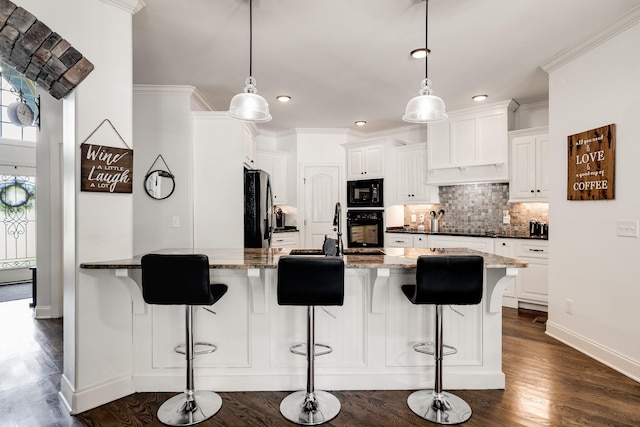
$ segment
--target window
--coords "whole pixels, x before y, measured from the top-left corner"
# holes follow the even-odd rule
[[[36,249],[35,176],[6,175],[0,174],[0,269],[7,268],[20,268],[35,265]]]

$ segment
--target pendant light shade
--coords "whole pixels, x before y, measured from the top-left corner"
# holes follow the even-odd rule
[[[269,107],[267,102],[262,96],[258,95],[255,87],[256,81],[251,75],[245,81],[245,85],[244,92],[236,95],[231,100],[228,116],[239,120],[257,123],[262,123],[270,121],[272,117],[269,112]]]
[[[425,20],[425,50],[427,54],[425,57],[425,77],[422,81],[421,87],[419,95],[411,99],[407,105],[405,113],[402,119],[407,122],[414,123],[427,123],[441,121],[447,119],[445,104],[442,99],[432,94],[431,82],[428,76],[428,54],[430,51],[428,47],[428,0],[425,0],[426,5]]]
[[[432,94],[431,83],[430,79],[423,79],[422,86],[419,95],[411,99],[407,105],[405,114],[402,118],[404,121],[412,123],[425,123],[445,120],[448,116],[445,111],[445,105],[442,99]]]
[[[269,107],[267,101],[261,96],[257,94],[256,84],[256,80],[252,75],[252,0],[250,2],[250,43],[249,76],[245,81],[245,85],[244,92],[236,95],[232,98],[227,116],[239,120],[256,123],[262,123],[270,121],[272,117],[269,112]]]

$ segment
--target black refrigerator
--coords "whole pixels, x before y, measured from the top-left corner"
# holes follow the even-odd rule
[[[245,248],[269,248],[271,244],[271,239],[274,225],[273,220],[274,211],[273,206],[273,198],[270,183],[270,177],[267,172],[260,170],[250,170],[245,168],[244,175],[244,189],[245,201],[244,222],[245,226],[244,235],[244,244]]]

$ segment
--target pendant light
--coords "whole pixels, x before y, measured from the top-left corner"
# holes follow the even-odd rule
[[[442,99],[432,94],[431,82],[428,76],[428,58],[430,51],[428,48],[428,0],[424,0],[426,4],[425,21],[425,47],[426,51],[425,60],[425,79],[422,81],[419,95],[411,99],[407,105],[405,114],[402,118],[404,121],[412,123],[424,123],[435,122],[447,119],[447,115],[445,109],[445,105]]]
[[[250,17],[249,21],[250,25],[250,47],[249,70],[249,76],[245,81],[245,85],[244,92],[236,95],[231,100],[228,116],[239,120],[256,123],[262,123],[270,121],[272,117],[269,112],[269,107],[267,101],[261,96],[257,94],[256,84],[256,80],[252,75],[252,4],[253,0],[250,0]]]

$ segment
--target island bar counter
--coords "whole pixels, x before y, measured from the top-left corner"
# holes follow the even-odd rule
[[[444,385],[446,389],[504,389],[505,379],[502,371],[501,308],[502,294],[506,284],[526,262],[468,249],[375,248],[345,250],[345,305],[316,311],[316,342],[332,345],[333,352],[317,359],[316,382],[319,389],[335,390],[402,389],[410,390],[433,387],[433,357],[413,351],[412,344],[433,340],[434,306],[413,306],[401,292],[401,285],[415,283],[416,258],[422,255],[481,255],[484,259],[484,288],[482,301],[479,305],[447,307],[444,313],[444,342],[458,349],[456,354],[444,358]],[[202,254],[208,255],[211,269],[211,281],[229,285],[228,294],[215,305],[216,316],[202,309],[195,312],[195,340],[217,344],[218,352],[196,357],[196,389],[220,391],[254,391],[303,389],[305,382],[305,358],[289,353],[289,346],[306,340],[305,307],[278,306],[276,299],[278,259],[282,255],[314,253],[313,251],[289,249],[164,249],[153,253]],[[131,354],[117,353],[126,360],[132,360],[131,379],[113,378],[114,382],[128,380],[133,391],[181,391],[184,385],[184,356],[173,352],[173,348],[184,340],[184,309],[180,306],[149,306],[142,300],[140,256],[132,259],[81,263],[82,274],[94,275],[95,286],[112,286],[114,292],[127,292],[131,301]],[[104,325],[121,323],[122,319],[111,319],[108,307],[94,301],[98,308],[96,320]],[[81,346],[110,346],[99,335],[82,341]],[[102,387],[106,390],[102,397],[94,395],[92,399],[110,401],[109,384],[100,384],[92,392],[99,395]],[[113,281],[103,279],[114,274],[124,286],[113,286]]]

